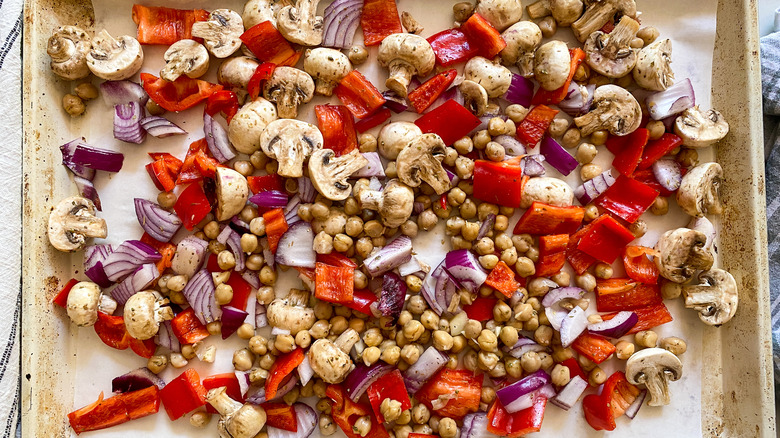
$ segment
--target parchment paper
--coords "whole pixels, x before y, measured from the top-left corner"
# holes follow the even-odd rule
[[[678,437],[701,436],[701,323],[694,312],[684,309],[681,300],[667,303],[675,322],[656,328],[660,338],[678,335],[688,342],[688,350],[682,358],[684,369],[682,380],[671,384],[672,404],[663,408],[643,407],[636,419],[619,418],[617,430],[607,434],[593,431],[584,420],[580,405],[567,412],[549,404],[540,436],[559,436],[563,433],[576,437],[617,436],[653,437],[661,436]],[[153,200],[158,193],[142,166],[149,162],[146,153],[153,151],[170,152],[182,158],[189,143],[203,137],[200,106],[181,114],[165,114],[168,118],[189,131],[189,136],[158,139],[149,136],[143,145],[125,144],[112,137],[112,109],[99,100],[89,103],[87,113],[92,128],[87,132],[73,132],[72,137],[84,136],[89,144],[124,152],[125,163],[121,173],[111,176],[101,172],[96,181],[109,227],[109,243],[118,244],[127,239],[136,239],[143,233],[136,220],[132,201],[136,196]],[[642,24],[656,26],[662,36],[673,40],[673,68],[677,79],[691,78],[696,92],[697,104],[709,109],[711,65],[715,33],[716,1],[639,0]],[[102,390],[107,396],[111,390],[111,379],[137,367],[145,366],[146,361],[129,351],[115,351],[103,345],[92,329],[80,329],[74,351],[78,372],[75,383],[77,390],[73,402],[74,409],[93,402]],[[160,414],[89,434],[96,437],[191,436],[216,436],[216,416],[205,430],[194,429],[185,417],[175,422],[169,421],[161,406]],[[451,0],[398,0],[399,11],[407,10],[425,26],[424,38],[452,26]],[[113,35],[135,35],[136,27],[131,18],[132,1],[106,0],[95,4],[96,31],[106,27]],[[234,336],[227,341],[206,340],[218,346],[218,358],[215,364],[204,364],[194,359],[189,363],[203,376],[233,371],[231,362],[232,352],[247,345]],[[423,260],[435,266],[449,247],[441,222],[433,233],[421,233],[413,247]],[[658,218],[648,213],[643,216],[652,230],[637,243],[653,247],[661,231],[686,225],[688,220],[672,200],[669,214]],[[159,75],[164,48],[146,46],[143,71]],[[382,88],[387,73],[376,64],[375,48],[368,63],[358,67],[374,83]],[[165,1],[167,7],[215,9],[216,5],[203,1]],[[301,286],[291,271],[281,275],[276,294],[285,294],[289,287]],[[327,102],[325,98],[317,98],[302,109],[302,118],[313,123],[313,105]],[[595,162],[608,169],[613,157],[603,147]],[[218,7],[242,11],[243,1],[219,1]],[[578,172],[574,172],[565,179],[573,188],[580,184]],[[557,33],[555,38],[574,41],[568,28]],[[170,367],[161,376],[167,381],[181,372]],[[206,79],[214,81],[218,61],[212,58],[212,68]],[[713,160],[713,153],[699,150],[701,162]],[[616,359],[602,367],[609,374],[615,369]],[[81,257],[74,257],[74,270],[81,270]],[[355,43],[362,41],[362,33],[358,30]],[[519,211],[510,222],[510,230],[519,216]],[[408,114],[393,120],[415,118]],[[560,175],[548,166],[549,175]],[[622,267],[616,267],[616,276],[621,275]],[[163,4],[146,0],[145,4]],[[328,3],[323,0],[320,10]],[[329,102],[338,103],[335,97]],[[320,436],[316,429],[313,436]]]

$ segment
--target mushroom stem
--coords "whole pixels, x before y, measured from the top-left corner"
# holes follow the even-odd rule
[[[111,315],[117,310],[118,304],[114,299],[107,295],[101,293],[100,300],[98,306],[98,311]],[[173,314],[171,309],[171,317],[166,319],[173,319]]]
[[[379,210],[382,199],[383,192],[365,189],[360,192],[360,202],[363,209],[373,210],[374,211]]]
[[[644,384],[650,396],[650,399],[647,404],[654,407],[667,405],[670,403],[670,397],[668,383],[665,378],[657,378],[653,379],[638,379],[639,382]]]
[[[210,390],[206,395],[206,401],[211,404],[214,409],[218,411],[221,416],[227,416],[232,414],[242,407],[241,403],[234,400],[226,394],[226,387],[221,387]]]
[[[617,56],[619,51],[622,49],[628,48],[630,43],[635,37],[640,28],[640,24],[635,20],[627,16],[623,16],[612,32],[608,36],[608,41],[602,52],[607,56],[613,58]]]
[[[350,328],[345,331],[334,341],[334,345],[345,353],[349,354],[349,352],[355,344],[360,338],[359,334],[355,330]]]
[[[549,0],[540,0],[527,6],[527,10],[529,17],[533,20],[551,15],[551,11],[549,5]]]
[[[72,41],[60,35],[55,35],[48,40],[47,52],[48,54],[54,62],[62,62],[68,60],[73,52],[75,51],[75,46]]]
[[[390,74],[385,85],[400,97],[406,97],[408,92],[407,88],[415,71],[414,67],[407,63],[402,61],[397,61],[390,64],[389,69]]]
[[[105,238],[107,235],[104,219],[93,216],[84,216],[79,213],[85,209],[79,208],[73,215],[69,215],[63,220],[64,226],[71,233],[75,232],[83,235],[87,237],[98,238]]]

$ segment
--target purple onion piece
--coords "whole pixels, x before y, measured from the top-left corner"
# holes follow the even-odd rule
[[[383,274],[382,291],[378,307],[383,316],[390,317],[387,327],[394,326],[400,315],[404,305],[407,289],[406,284],[399,275],[391,272]]]
[[[534,177],[539,176],[543,176],[547,173],[543,163],[546,159],[544,155],[538,154],[525,155],[527,156],[522,157],[520,163],[522,170],[524,176]]]
[[[223,340],[228,338],[237,331],[239,327],[243,324],[248,314],[246,311],[230,306],[222,306],[221,310],[222,312],[221,320],[222,324],[221,335]]]
[[[513,73],[509,89],[507,91],[502,98],[512,104],[518,104],[526,107],[530,107],[534,92],[534,82],[518,74]]]
[[[155,337],[155,343],[159,346],[168,349],[173,352],[179,352],[181,347],[179,341],[174,334],[171,321],[167,320],[162,322],[159,327],[158,332]]]
[[[298,195],[300,196],[301,202],[306,203],[312,203],[316,200],[317,192],[313,185],[312,181],[307,177],[301,177],[297,179],[298,185]]]
[[[372,277],[376,277],[386,272],[396,268],[406,262],[411,258],[412,250],[412,244],[411,239],[407,236],[402,235],[397,237],[375,253],[371,255],[364,260],[364,264],[367,270]]]
[[[393,371],[394,367],[388,364],[382,362],[378,362],[368,367],[362,363],[358,363],[354,370],[348,375],[343,384],[346,392],[351,400],[356,401],[363,395],[370,385],[383,376]]]
[[[90,180],[74,175],[74,181],[76,185],[80,195],[85,198],[90,199],[93,203],[98,211],[102,211],[102,207],[100,198],[96,189],[94,185]]]
[[[518,140],[515,137],[507,135],[500,135],[492,139],[497,143],[504,147],[506,155],[512,157],[526,154],[526,147]]]
[[[448,357],[430,345],[419,358],[417,362],[409,367],[403,374],[404,382],[409,393],[415,393],[432,377],[442,368],[448,363]]]
[[[611,170],[608,170],[577,187],[574,191],[574,195],[582,205],[587,205],[602,194],[615,182],[615,178],[611,174]]]
[[[555,397],[550,399],[551,402],[562,409],[568,410],[575,406],[577,402],[589,385],[582,377],[575,375],[559,393]]]
[[[165,386],[165,382],[146,367],[142,367],[117,377],[112,380],[112,393],[123,393],[135,391],[147,388],[153,386],[157,386],[159,390]]]
[[[164,209],[157,204],[147,200],[139,198],[135,198],[134,203],[137,220],[146,233],[147,233],[153,238],[161,242],[169,242],[174,235],[182,227],[182,222],[176,214]]]
[[[309,223],[301,221],[291,226],[282,236],[279,241],[276,256],[276,261],[283,265],[293,267],[300,267],[314,269],[316,262],[316,254],[313,248],[314,234]]]
[[[227,130],[217,121],[205,111],[203,116],[204,124],[204,131],[205,137],[209,150],[216,160],[222,163],[235,158],[236,154],[228,138]]]
[[[91,146],[80,140],[75,140],[64,145],[60,148],[63,155],[63,163],[77,175],[88,180],[93,180],[94,176],[94,170],[101,170],[109,172],[118,172],[122,167],[124,159],[124,155],[120,153]],[[88,167],[92,172],[83,169]]]
[[[376,152],[366,152],[360,154],[369,161],[364,167],[358,170],[349,177],[351,178],[362,178],[379,177],[384,178],[386,175],[379,154]]]
[[[129,240],[124,242],[105,259],[103,263],[103,268],[108,279],[112,281],[116,281],[133,272],[141,265],[155,262],[161,259],[161,255],[152,247],[138,240]]]
[[[541,142],[540,149],[541,154],[545,156],[547,162],[562,174],[564,175],[568,175],[579,166],[579,162],[570,154],[557,142],[552,138],[545,135]]]
[[[140,120],[141,127],[149,134],[157,138],[164,138],[176,135],[186,135],[188,131],[186,131],[174,123],[160,116],[149,116]]]
[[[221,311],[215,300],[215,287],[213,283],[211,274],[206,269],[202,269],[190,279],[182,292],[190,305],[194,310],[196,316],[201,323],[205,325],[220,319]]]
[[[123,104],[115,105],[114,124],[114,137],[119,140],[130,143],[142,144],[146,137],[146,133],[143,129],[140,122],[145,116],[145,111],[142,105],[137,100]]]
[[[271,190],[258,193],[250,197],[249,201],[260,207],[273,209],[286,207],[289,199],[288,194],[280,191]]]
[[[482,223],[478,231],[477,240],[481,239],[485,236],[492,231],[495,224],[496,214],[490,213]]]
[[[673,159],[669,158],[664,158],[653,163],[652,168],[654,176],[661,186],[668,191],[674,192],[678,190],[681,184],[682,178],[681,167],[680,163]]]
[[[689,108],[695,106],[695,93],[690,79],[687,78],[678,82],[664,90],[650,95],[646,98],[646,102],[650,115],[653,120],[661,120],[680,113]]]
[[[110,107],[131,102],[136,102],[145,105],[150,98],[141,85],[127,80],[121,80],[119,81],[106,81],[100,84],[100,93],[104,101]]]

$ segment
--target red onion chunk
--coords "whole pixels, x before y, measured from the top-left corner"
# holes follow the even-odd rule
[[[423,262],[422,264],[417,257],[413,255],[409,261],[399,266],[399,274],[403,277],[414,274],[425,271],[424,270]]]
[[[259,207],[273,209],[286,207],[289,199],[288,194],[280,191],[272,190],[258,193],[249,198],[249,201],[255,204]]]
[[[612,338],[620,338],[629,332],[638,322],[638,317],[634,312],[626,311],[621,311],[611,319],[597,323],[591,324],[587,326],[589,332],[600,335]]]
[[[158,332],[155,337],[155,343],[159,346],[167,349],[173,352],[179,352],[181,348],[178,339],[173,332],[172,325],[171,321],[167,320],[168,321],[164,321],[160,324]]]
[[[463,426],[461,430],[460,438],[493,438],[497,436],[487,431],[488,420],[486,412],[478,412],[476,413],[471,413],[466,415],[463,420]]]
[[[307,438],[312,435],[318,423],[318,415],[314,409],[307,405],[299,402],[293,405],[297,422],[297,431],[293,432],[268,426],[267,429],[268,438]]]
[[[296,368],[301,381],[301,385],[305,386],[311,379],[314,375],[314,372],[311,366],[311,364],[308,358],[308,355],[304,355],[304,358],[300,365]]]
[[[208,270],[202,269],[190,279],[182,292],[190,305],[194,309],[196,317],[203,325],[219,320],[221,315],[221,311],[215,300],[215,287],[212,280],[212,277]]]
[[[379,177],[383,178],[386,176],[379,154],[376,152],[368,152],[360,154],[369,161],[365,166],[358,170],[349,177],[353,178],[360,178]]]
[[[241,275],[243,279],[249,283],[251,287],[255,289],[259,289],[263,284],[260,282],[258,273],[255,271],[245,270]]]
[[[228,225],[231,228],[236,232],[240,234],[250,233],[250,228],[249,224],[240,219],[238,215],[232,217]]]
[[[706,242],[704,248],[705,250],[709,250],[713,247],[714,241],[717,235],[716,229],[709,219],[705,217],[698,218],[692,217],[687,227],[694,230],[699,231],[705,234],[706,238]]]
[[[266,402],[265,389],[264,387],[250,387],[250,391],[247,395],[246,402],[251,404],[258,405]],[[291,380],[296,379],[294,375]],[[252,388],[256,391],[251,392]]]
[[[673,192],[678,190],[681,184],[682,178],[681,167],[680,163],[673,159],[665,158],[657,161],[652,165],[653,174],[660,185],[669,191]]]
[[[224,227],[231,231],[227,240],[227,245],[230,249],[234,256],[235,261],[235,265],[234,270],[239,272],[244,270],[245,266],[245,255],[242,248],[239,234],[234,231],[229,227]]]
[[[378,308],[382,315],[390,318],[387,327],[394,326],[400,315],[404,305],[407,289],[406,284],[400,276],[392,272],[384,273],[382,284],[382,293],[379,302]]]
[[[222,315],[221,320],[222,324],[221,335],[223,340],[229,338],[232,334],[236,332],[243,323],[248,313],[240,309],[230,306],[221,306]]]
[[[647,390],[643,389],[634,401],[626,410],[625,414],[628,418],[633,420],[642,406],[647,394]]]
[[[362,363],[358,363],[356,367],[346,378],[343,384],[349,398],[353,401],[357,402],[371,384],[394,369],[393,366],[382,362],[378,362],[368,367]]]
[[[141,127],[149,134],[157,138],[164,138],[176,135],[186,135],[188,131],[186,131],[174,123],[160,116],[148,116],[140,120]]]
[[[573,81],[572,81],[567,92],[566,98],[557,105],[564,112],[573,117],[583,115],[589,111],[593,101],[593,97],[595,90],[595,84],[590,84],[586,86],[582,86]]]
[[[553,398],[550,399],[551,402],[562,409],[567,410],[571,409],[577,402],[589,385],[582,377],[575,375],[571,379],[567,385]]]
[[[76,168],[80,168],[85,167],[96,170],[101,170],[109,172],[118,172],[122,167],[124,159],[124,155],[120,153],[91,146],[79,140],[75,140],[60,147],[63,154],[63,163],[78,175],[86,179],[92,180],[95,177],[93,172],[92,176],[81,174],[72,169],[66,162],[74,164]]]
[[[322,46],[343,49],[349,48],[352,44],[355,32],[359,23],[363,4],[363,0],[336,0],[325,8],[323,20],[323,37]]]
[[[312,181],[307,177],[301,177],[297,179],[298,185],[298,195],[300,196],[301,202],[306,203],[312,203],[316,201],[317,192],[313,185]]]
[[[384,106],[396,113],[401,113],[407,110],[409,107],[405,99],[396,95],[392,90],[388,90],[381,93],[385,99]]]
[[[506,155],[512,157],[526,154],[526,147],[518,140],[515,137],[507,135],[501,135],[492,139],[499,144],[504,147]]]
[[[301,200],[300,196],[296,194],[296,195],[292,197],[287,205],[283,211],[288,226],[292,226],[294,224],[303,221],[298,214],[298,209],[301,203]]]
[[[442,302],[440,304],[437,298],[439,288],[443,288],[448,279],[444,273],[443,262],[440,265],[425,277],[421,293],[423,297],[434,312],[441,316],[447,306]]]
[[[527,155],[521,158],[521,162],[520,163],[522,170],[523,175],[531,177],[542,176],[546,175],[546,170],[543,163],[546,159],[544,155],[538,154],[530,154],[532,155]]]
[[[153,238],[161,242],[168,242],[181,227],[182,222],[177,215],[164,209],[155,203],[141,198],[135,198],[134,201],[136,216],[142,228]]]
[[[204,112],[204,129],[205,137],[209,150],[216,160],[223,163],[236,157],[236,153],[229,141],[227,132],[218,121],[217,121],[206,112]]]
[[[79,192],[80,196],[91,200],[97,209],[98,211],[102,211],[102,207],[100,198],[96,189],[94,185],[90,180],[74,175],[74,181],[76,185]]]
[[[575,341],[578,336],[584,332],[588,324],[587,316],[582,308],[578,306],[575,306],[562,321],[560,331],[561,343],[564,348],[568,347]]]
[[[585,294],[584,290],[577,287],[559,287],[548,292],[544,297],[542,301],[542,307],[548,308],[564,299],[579,299]]]
[[[112,380],[112,393],[121,393],[130,392],[147,388],[153,386],[157,386],[159,390],[165,386],[165,382],[146,367],[142,367],[117,377]]]
[[[611,174],[611,170],[607,170],[599,175],[577,187],[574,191],[574,195],[582,205],[586,205],[602,194],[615,182],[615,178]]]
[[[534,92],[534,82],[518,74],[513,73],[509,89],[502,98],[512,104],[518,104],[526,107],[530,107]]]
[[[557,306],[545,308],[545,313],[551,325],[555,330],[560,331],[562,323],[564,319],[568,315],[568,311]]]
[[[513,413],[530,407],[530,405],[526,405],[529,401],[525,399],[530,395],[530,404],[533,405],[533,393],[549,383],[550,383],[550,377],[544,370],[539,370],[515,382],[496,391],[496,395],[509,413]]]
[[[397,237],[378,251],[368,257],[364,260],[364,264],[367,270],[372,277],[377,277],[386,272],[394,269],[409,261],[412,255],[412,244],[411,240],[408,236],[402,235]]]
[[[129,240],[122,243],[114,252],[107,256],[103,263],[103,268],[108,279],[112,281],[116,281],[133,272],[140,266],[144,264],[155,262],[161,259],[161,255],[152,247],[138,240]]]
[[[235,371],[234,373],[238,382],[240,391],[242,396],[246,397],[251,383],[250,380],[248,371]]]
[[[110,107],[131,102],[138,102],[144,105],[148,102],[149,97],[141,85],[127,80],[119,81],[106,81],[100,84],[100,93],[103,99]]]
[[[291,226],[280,239],[277,249],[276,257],[276,261],[283,265],[293,267],[300,267],[314,269],[316,262],[316,254],[313,248],[314,235],[309,223],[302,221]]]
[[[257,304],[255,310],[255,328],[261,328],[266,327],[268,324],[267,318],[266,309],[265,305]]]
[[[404,382],[409,393],[415,393],[432,377],[442,368],[448,363],[448,357],[432,346],[429,346],[415,363],[408,368],[403,374]]]
[[[489,213],[483,222],[480,227],[478,232],[477,239],[478,241],[484,237],[493,230],[495,223],[496,216],[492,213]]]
[[[521,336],[516,344],[509,349],[508,354],[516,358],[521,358],[525,353],[530,352],[541,352],[546,350],[546,347],[543,346],[528,338]]]
[[[73,155],[78,145],[86,145],[79,139],[77,139],[60,146],[62,157],[62,164],[66,166],[75,176],[91,181],[95,178],[96,170],[87,166],[73,162]]]
[[[552,138],[545,135],[541,142],[540,150],[541,154],[545,156],[547,162],[562,174],[565,175],[569,175],[580,163],[557,142]]]
[[[130,143],[142,144],[146,137],[146,133],[143,129],[140,122],[145,116],[145,111],[142,105],[136,101],[115,105],[114,126],[114,137],[119,140]]]
[[[488,275],[481,266],[476,256],[467,249],[449,251],[445,257],[445,270],[459,285],[473,293],[477,292],[479,288],[485,281]]]
[[[113,252],[113,248],[107,244],[102,245],[96,245],[88,246],[85,250],[84,264],[85,274],[89,279],[103,288],[109,287],[113,282],[108,279],[103,268],[103,263],[106,257]]]
[[[155,264],[150,263],[141,266],[132,274],[126,278],[112,290],[111,295],[118,303],[125,304],[132,295],[145,289],[150,285],[159,277],[159,273]]]
[[[660,120],[678,114],[695,105],[695,94],[690,79],[687,78],[676,83],[665,90],[652,94],[646,98],[646,102],[650,115],[653,120]]]

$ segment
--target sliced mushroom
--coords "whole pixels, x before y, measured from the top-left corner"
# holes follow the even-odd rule
[[[485,112],[489,103],[489,99],[487,91],[479,84],[470,80],[464,80],[459,86],[459,90],[460,90],[464,100],[463,106],[468,109],[477,116],[482,116]]]
[[[413,211],[414,197],[414,193],[412,189],[397,179],[392,179],[387,184],[382,191],[367,189],[363,189],[360,193],[360,203],[363,209],[378,211],[382,219],[383,224],[389,228],[393,228],[398,227],[406,221],[411,215]]]
[[[242,89],[246,89],[250,80],[259,64],[256,60],[245,56],[241,56],[228,59],[221,63],[217,73],[218,82],[223,85],[234,88]]]
[[[541,87],[550,91],[555,90],[563,86],[568,78],[571,67],[571,57],[567,45],[562,41],[554,40],[544,44],[535,51],[534,58],[534,74]]]
[[[530,21],[519,21],[507,29],[502,33],[502,37],[508,45],[501,52],[502,61],[507,65],[517,65],[519,71],[522,76],[527,77],[533,76],[534,56],[537,47],[541,44],[542,38],[542,34],[540,28],[534,23]]]
[[[378,60],[380,65],[389,69],[389,76],[384,85],[401,97],[407,97],[407,88],[412,76],[417,75],[424,77],[432,71],[435,64],[435,55],[428,41],[418,35],[398,33],[387,36],[382,42],[379,49]]]
[[[290,0],[249,0],[244,7],[242,18],[244,28],[248,30],[256,25],[266,21],[270,21],[277,28],[277,16],[281,9],[291,4]]]
[[[704,249],[716,253],[717,249],[714,244],[717,233],[715,228],[711,221],[704,216],[700,217],[692,217],[687,227],[694,230],[702,232],[706,237],[706,241]]]
[[[226,58],[236,52],[241,46],[242,42],[240,38],[244,31],[244,26],[242,18],[237,12],[229,9],[215,9],[210,13],[208,21],[199,21],[192,24],[192,37],[203,38],[205,46],[211,54],[218,58]]]
[[[702,232],[685,228],[680,228],[667,231],[658,239],[655,249],[659,254],[654,257],[654,261],[660,272],[661,276],[675,283],[684,283],[690,280],[697,270],[707,270],[711,268],[714,262],[714,255],[706,248],[707,238]]]
[[[450,189],[450,180],[441,163],[444,158],[446,146],[441,138],[436,134],[429,133],[417,137],[400,152],[396,161],[397,175],[402,182],[411,187],[418,187],[424,181],[430,185],[437,194],[442,194]]]
[[[173,311],[169,306],[165,306],[169,301],[158,292],[154,291],[141,291],[131,296],[124,305],[124,320],[127,331],[132,337],[141,341],[150,339],[156,335],[159,329],[159,324],[164,321],[173,319],[174,315]]]
[[[50,243],[58,250],[66,252],[74,252],[84,248],[87,238],[105,238],[107,234],[107,227],[104,219],[96,217],[96,207],[90,199],[74,196],[61,200],[50,214],[48,224],[48,235]]]
[[[232,169],[225,167],[217,167],[216,172],[216,196],[217,200],[216,219],[220,221],[228,220],[240,212],[245,206],[249,196],[249,191],[247,181],[243,175]]]
[[[682,138],[684,146],[692,148],[702,148],[710,146],[716,143],[725,137],[729,131],[729,125],[721,113],[714,109],[703,111],[697,106],[695,107],[686,109],[683,113],[679,115],[675,121],[674,128],[675,133]]]
[[[106,30],[103,30],[93,38],[91,49],[87,55],[87,64],[91,72],[102,79],[111,80],[121,80],[129,78],[139,71],[143,63],[144,57],[143,50],[140,44],[134,37],[124,35],[114,39]]]
[[[409,12],[403,11],[401,15],[401,19],[402,23],[404,29],[406,29],[407,33],[414,34],[418,35],[423,32],[424,28]]]
[[[235,148],[239,152],[249,155],[260,149],[262,136],[267,126],[278,118],[275,106],[270,102],[262,98],[259,98],[244,105],[233,118],[228,126],[228,137],[230,142]]]
[[[626,16],[637,19],[637,12],[635,0],[603,0],[596,2],[590,2],[582,16],[570,26],[575,36],[580,42],[584,42],[592,33],[600,29],[618,13],[622,16]]]
[[[47,52],[51,59],[50,65],[53,72],[64,79],[69,80],[81,79],[89,75],[90,73],[86,58],[91,46],[91,38],[89,34],[81,28],[74,26],[62,26],[48,39]]]
[[[223,386],[209,390],[205,398],[208,403],[221,415],[217,426],[220,438],[254,438],[262,429],[266,422],[267,416],[263,408],[260,406],[249,403],[243,404],[230,398],[226,393],[226,387]]]
[[[259,143],[262,151],[269,157],[278,160],[278,174],[285,177],[294,178],[303,176],[303,164],[316,151],[323,148],[323,136],[316,126],[302,121],[287,119],[279,119],[269,124],[261,135]]]
[[[670,38],[656,41],[640,50],[637,57],[637,61],[633,71],[633,77],[636,83],[641,87],[649,90],[658,91],[663,91],[673,84],[674,75],[670,65],[671,64],[672,46]]]
[[[83,281],[74,285],[68,294],[66,307],[67,313],[73,323],[80,327],[93,326],[97,320],[99,311],[104,313],[111,314],[116,310],[117,304],[112,298],[102,293],[101,288],[96,284],[91,282]]]
[[[314,48],[306,51],[304,62],[304,69],[315,81],[315,93],[325,96],[331,96],[334,88],[338,83],[343,78],[352,70],[352,66],[347,56],[340,51],[328,48]]]
[[[377,138],[378,148],[379,153],[384,157],[390,160],[396,160],[401,150],[422,134],[421,129],[413,123],[409,122],[393,122],[386,125],[381,129]]]
[[[602,75],[611,78],[619,78],[628,74],[635,67],[637,60],[637,50],[630,47],[630,43],[635,37],[640,25],[637,21],[627,16],[623,16],[613,31],[608,34],[598,30],[589,36],[583,47],[587,55],[586,62],[593,70]]]
[[[499,64],[495,64],[489,60],[480,56],[476,56],[468,61],[465,67],[464,72],[465,80],[470,80],[482,86],[487,93],[488,97],[493,98],[503,96],[507,91],[511,85],[512,75],[511,71],[507,68]]]
[[[708,213],[713,214],[718,214],[722,213],[722,205],[719,199],[718,190],[723,177],[723,171],[721,166],[717,163],[712,162],[699,164],[691,169],[683,176],[681,184],[677,192],[676,198],[679,205],[689,216],[700,217]]]
[[[573,191],[569,185],[564,181],[557,178],[547,177],[535,177],[529,179],[524,187],[521,199],[520,208],[528,208],[534,202],[540,202],[546,204],[562,207],[567,207],[572,205],[574,196]]]
[[[349,355],[349,351],[360,338],[359,334],[353,329],[350,328],[345,331],[333,342],[327,339],[319,339],[313,343],[308,352],[308,356],[310,364],[314,372],[324,381],[331,384],[337,384],[343,382],[349,373],[354,369],[354,365]]]
[[[719,326],[727,322],[735,315],[738,305],[738,288],[734,277],[727,271],[720,269],[713,269],[699,273],[699,285],[683,286],[682,291],[685,298],[685,306],[699,312],[699,318],[708,325]]]
[[[574,119],[575,124],[579,127],[583,136],[587,136],[598,130],[606,130],[614,135],[621,136],[628,135],[639,127],[642,118],[641,107],[633,95],[621,87],[609,84],[600,86],[595,90],[590,112]]]
[[[277,15],[277,28],[288,41],[305,46],[317,46],[322,43],[323,35],[323,16],[316,16],[319,0],[296,0],[295,5],[286,6],[281,9]]]
[[[314,186],[318,192],[328,199],[338,201],[346,199],[350,196],[352,188],[347,179],[354,173],[368,164],[368,160],[361,155],[356,149],[348,154],[336,157],[334,151],[330,149],[320,149],[311,154],[308,165],[309,171],[309,176]]]
[[[288,295],[284,298],[276,298],[269,304],[266,311],[268,321],[271,326],[290,331],[294,337],[300,331],[308,330],[313,326],[316,321],[314,309],[308,306],[309,296],[309,292],[303,290],[291,289]]]
[[[662,348],[653,347],[638,351],[629,357],[626,363],[626,377],[629,383],[636,385],[644,385],[650,395],[649,406],[661,406],[670,404],[670,396],[667,382],[678,380],[682,376],[683,366],[679,358],[672,353]]]
[[[581,17],[583,10],[583,4],[582,0],[540,0],[526,7],[530,18],[535,20],[541,18],[552,15],[558,27],[568,27]]]
[[[478,0],[476,5],[475,12],[479,14],[501,33],[504,30],[521,19],[523,14],[523,10],[521,0]]]
[[[275,68],[271,78],[266,82],[263,92],[265,98],[277,104],[277,110],[280,118],[293,119],[297,117],[298,105],[309,102],[313,98],[315,86],[312,77],[307,73],[292,67],[280,66]]]
[[[185,75],[191,78],[197,78],[203,75],[208,71],[209,63],[209,54],[205,47],[194,40],[188,39],[182,39],[171,45],[165,52],[164,57],[166,64],[160,72],[160,76],[167,81],[174,81],[182,75]]]

